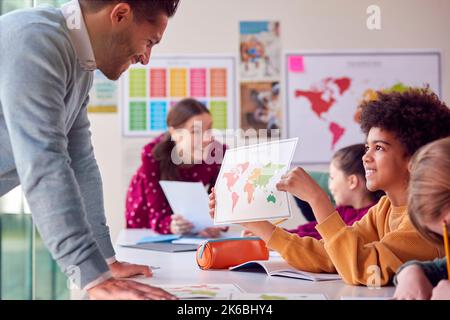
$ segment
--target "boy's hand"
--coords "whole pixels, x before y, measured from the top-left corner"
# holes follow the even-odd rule
[[[284,174],[281,178],[275,187],[280,191],[284,191],[288,192],[309,203],[315,202],[317,198],[323,196],[323,191],[313,178],[301,167],[297,167]]]
[[[255,234],[253,233],[249,230],[245,229],[246,230],[242,230],[241,235],[241,237],[255,237]]]
[[[209,213],[211,218],[214,219],[215,211],[215,196],[214,187],[213,189],[212,187],[211,192],[209,195]]]
[[[431,298],[433,288],[427,277],[425,275],[421,267],[414,264],[403,269],[397,276],[397,280],[398,282],[394,296],[395,299],[404,300],[426,300]]]
[[[280,191],[288,192],[309,203],[312,208],[317,221],[321,223],[336,210],[325,192],[309,174],[301,167],[296,167],[281,177],[280,181],[277,183],[276,188]]]

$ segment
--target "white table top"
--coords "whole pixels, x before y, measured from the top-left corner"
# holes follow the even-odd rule
[[[154,234],[151,230],[130,229],[121,231],[116,246],[116,257],[119,261],[123,261],[159,267],[160,268],[153,271],[153,278],[134,278],[140,282],[155,286],[169,284],[235,284],[245,292],[252,293],[310,293],[323,294],[329,299],[340,299],[344,297],[364,298],[387,297],[393,297],[395,287],[370,288],[363,286],[346,285],[343,281],[325,281],[315,282],[304,280],[281,277],[271,277],[264,273],[242,272],[223,270],[201,270],[197,265],[194,252],[186,252],[170,253],[128,248],[119,245],[124,244],[133,244],[143,237]]]

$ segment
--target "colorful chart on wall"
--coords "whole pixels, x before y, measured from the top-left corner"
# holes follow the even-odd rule
[[[350,144],[363,143],[365,138],[360,129],[358,107],[361,102],[376,96],[376,91],[403,91],[410,87],[423,87],[427,84],[436,94],[441,95],[441,60],[439,52],[379,52],[375,53],[363,52],[321,53],[293,52],[285,55],[286,80],[286,120],[288,137],[299,137],[302,142],[294,156],[293,163],[328,163],[335,151]]]
[[[123,132],[125,136],[145,136],[149,134],[162,132],[166,130],[166,118],[169,111],[177,102],[185,98],[194,98],[205,104],[210,110],[213,120],[213,128],[222,130],[235,128],[235,57],[227,56],[160,56],[151,58],[147,66],[136,65],[128,70],[122,78],[122,112]]]
[[[289,169],[298,139],[281,140],[230,149],[226,151],[223,161],[215,186],[216,206],[214,220],[215,224],[222,224],[266,220],[291,217],[291,213],[287,193],[276,190],[276,184],[284,173]]]

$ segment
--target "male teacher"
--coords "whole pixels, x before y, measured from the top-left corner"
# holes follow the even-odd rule
[[[94,70],[99,69],[111,80],[117,80],[130,65],[138,63],[147,64],[153,47],[160,42],[170,17],[175,14],[179,0],[73,0],[60,9],[46,8],[16,11],[0,17],[0,197],[21,183],[36,225],[48,249],[66,275],[87,291],[90,299],[174,299],[171,295],[161,289],[130,281],[118,279],[141,274],[151,276],[149,267],[123,263],[116,260],[104,212],[101,178],[92,147],[89,121],[87,115],[88,93],[92,85]]]

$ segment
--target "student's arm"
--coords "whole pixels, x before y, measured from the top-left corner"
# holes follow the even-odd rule
[[[429,260],[439,256],[440,252],[438,248],[421,237],[406,217],[402,221],[398,227],[387,226],[388,221],[387,217],[386,198],[384,198],[359,221],[352,226],[346,226],[338,214],[334,214],[317,226],[318,231],[323,237],[326,251],[336,268],[347,283],[366,285],[384,285],[388,284],[399,267],[405,262],[412,259]],[[393,231],[385,232],[386,228],[393,228]],[[377,236],[378,239],[371,239],[370,235]]]
[[[172,211],[169,204],[159,183],[159,169],[158,164],[154,159],[152,155],[152,150],[147,146],[143,151],[141,155],[142,165],[132,179],[127,195],[126,202],[126,211],[127,227],[132,228],[149,228],[159,233],[164,234],[170,233],[170,225],[172,218]]]
[[[91,141],[90,124],[87,114],[87,105],[90,98],[87,98],[74,123],[68,135],[68,150],[71,161],[70,165],[73,170],[76,180],[78,184],[87,218],[94,236],[105,259],[110,263],[115,262],[115,252],[111,240],[108,226],[106,220],[104,209],[102,182],[100,172],[95,158]]]
[[[342,271],[329,254],[328,246],[324,240],[318,240],[308,237],[301,238],[296,235],[291,234],[277,227],[266,243],[270,248],[279,252],[286,261],[293,266],[301,270],[313,272],[336,272],[336,268],[341,275],[346,280],[345,276],[341,273]],[[359,235],[359,242],[368,243],[378,240],[378,235],[374,228],[367,228],[366,232]],[[342,244],[337,251],[343,256],[347,257],[347,252],[355,249]],[[340,217],[337,210],[329,216],[335,219]],[[368,221],[368,225],[373,225],[373,221]],[[334,223],[330,220],[330,224]],[[320,227],[319,224],[316,228]]]
[[[410,266],[416,265],[421,268],[433,287],[437,285],[440,281],[447,278],[446,259],[444,258],[442,259],[436,259],[432,261],[423,261],[413,260],[409,261],[404,264],[398,269],[394,278],[394,284],[396,284],[398,276],[404,269]]]
[[[68,149],[65,102],[66,84],[71,75],[72,61],[69,61],[72,54],[65,49],[70,47],[70,43],[63,33],[55,28],[43,25],[33,24],[25,27],[14,36],[14,44],[2,51],[0,79],[0,97],[18,174],[36,224],[45,244],[62,269],[68,276],[78,275],[79,284],[83,287],[108,272],[108,267],[93,234],[87,218],[82,194],[73,169]]]

